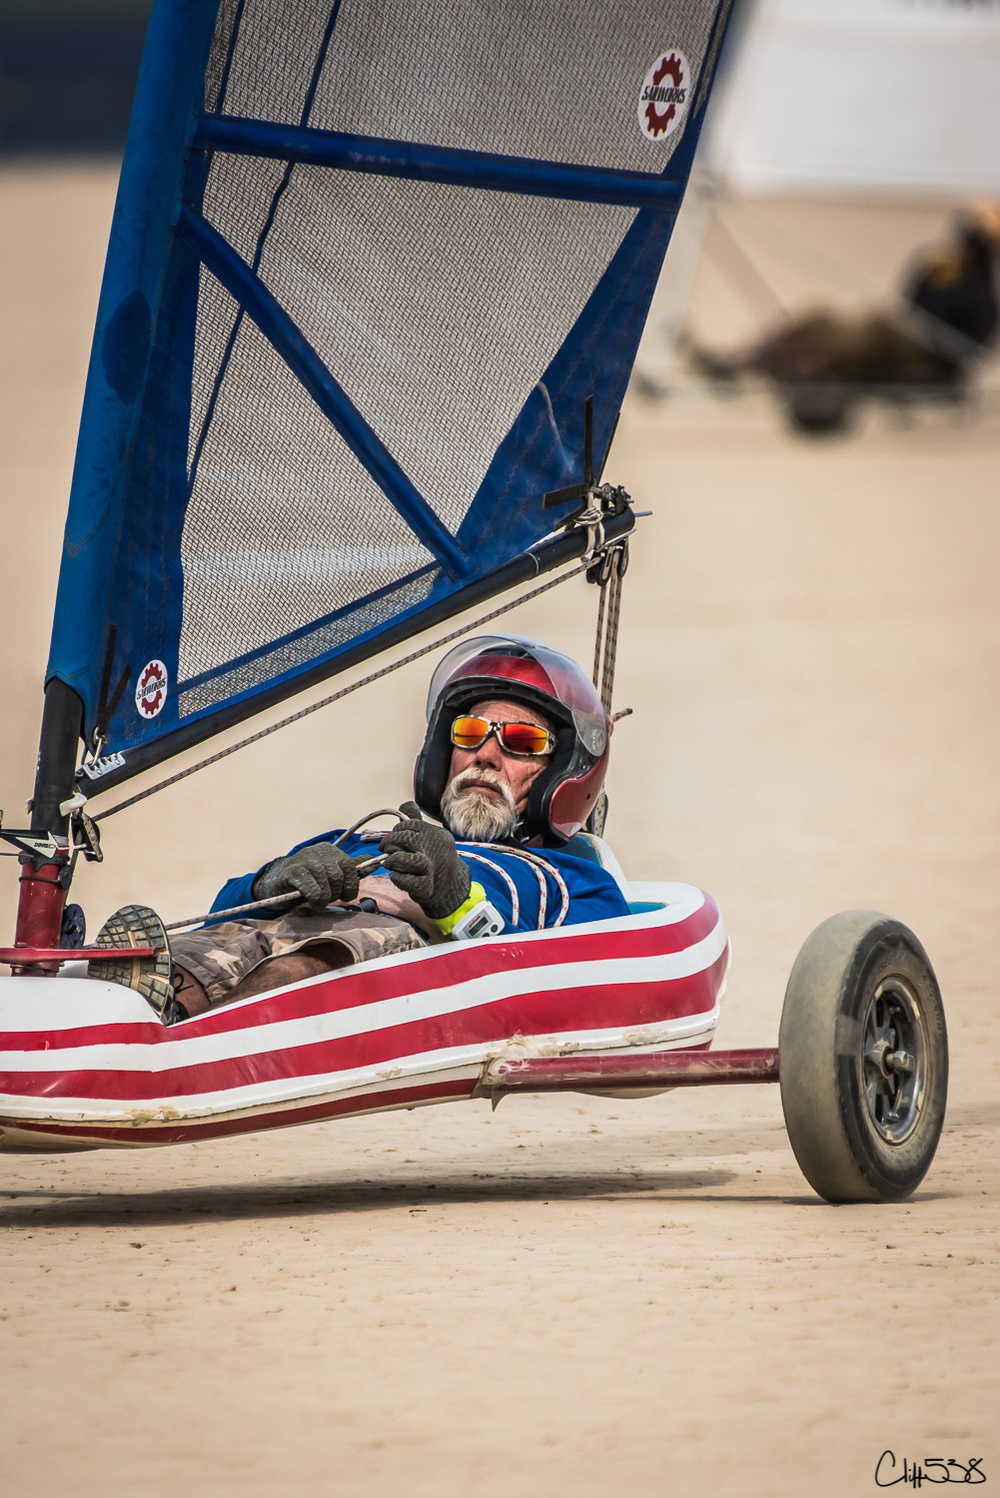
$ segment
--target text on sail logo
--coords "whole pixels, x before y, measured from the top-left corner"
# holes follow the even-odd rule
[[[686,111],[689,92],[689,65],[683,52],[675,48],[662,52],[647,73],[641,89],[638,107],[638,116],[640,127],[647,138],[654,141],[665,139],[678,129]]]
[[[167,696],[168,676],[167,669],[162,661],[155,659],[147,663],[140,674],[135,694],[136,707],[142,717],[152,718],[158,715],[164,706]]]

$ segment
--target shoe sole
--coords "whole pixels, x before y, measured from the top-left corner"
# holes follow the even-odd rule
[[[134,905],[121,908],[106,921],[93,943],[96,948],[111,950],[121,947],[155,947],[155,956],[148,958],[124,957],[118,960],[99,960],[88,964],[88,976],[132,988],[141,994],[156,1012],[162,1016],[173,996],[171,977],[172,967],[168,941],[162,921],[151,908]]]

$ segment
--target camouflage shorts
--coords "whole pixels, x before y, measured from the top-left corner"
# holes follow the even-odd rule
[[[270,920],[229,921],[170,937],[172,960],[200,981],[211,1004],[223,1003],[239,982],[264,962],[317,943],[336,946],[344,960],[331,965],[347,966],[427,945],[426,939],[410,923],[378,913],[333,908],[317,913],[304,909]]]

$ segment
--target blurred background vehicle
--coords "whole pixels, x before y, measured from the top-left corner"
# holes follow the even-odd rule
[[[689,194],[672,249],[672,277],[658,292],[640,360],[636,385],[648,398],[689,391],[701,379],[731,391],[734,376],[758,375],[777,392],[793,428],[813,432],[844,430],[863,401],[879,400],[908,411],[930,402],[968,409],[994,377],[993,364],[983,357],[996,327],[996,254],[1000,215],[994,198],[1000,186],[1000,5],[952,0],[743,0],[731,30],[725,69],[699,159],[701,178]]]
[[[762,335],[744,346],[725,352],[702,347],[688,337],[680,337],[693,371],[710,382],[738,382],[749,376],[763,376],[776,390],[794,430],[822,435],[847,429],[861,401],[878,399],[902,408],[930,402],[967,403],[986,354],[994,345],[998,321],[997,268],[1000,257],[1000,201],[983,197],[960,206],[951,219],[946,240],[917,253],[905,270],[895,303],[850,312],[828,304],[780,319]]]

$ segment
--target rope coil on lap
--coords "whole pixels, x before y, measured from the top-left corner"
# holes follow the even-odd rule
[[[515,881],[507,871],[491,860],[464,848],[460,856],[483,864],[495,871],[506,882],[511,898],[512,913],[511,918],[512,924],[516,925],[520,914],[518,893]],[[510,851],[506,849],[501,851]]]
[[[568,914],[570,900],[568,887],[563,876],[555,866],[535,851],[510,845],[484,844],[493,852],[519,857],[533,868],[539,883],[540,891],[540,906],[537,929],[545,929],[545,917],[547,913],[547,890],[544,873],[551,875],[560,892],[561,908],[553,924],[553,929],[563,924]],[[475,858],[500,872],[514,889],[514,884],[509,874],[487,859],[463,849],[461,856]],[[518,917],[516,912],[512,918],[515,925]]]

